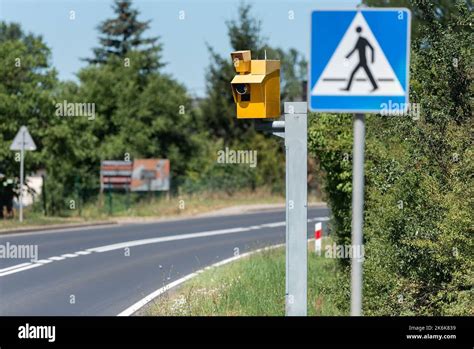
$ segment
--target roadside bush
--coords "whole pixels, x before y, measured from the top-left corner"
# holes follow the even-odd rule
[[[236,192],[247,189],[254,190],[264,187],[277,194],[284,192],[285,164],[284,153],[278,148],[281,147],[280,140],[266,137],[261,134],[255,134],[246,141],[236,142],[226,146],[222,140],[214,142],[209,141],[200,143],[200,150],[197,150],[197,155],[191,165],[181,189],[185,193],[214,192],[223,191],[230,195]],[[218,162],[219,152],[227,150],[232,151],[245,151],[254,152],[255,164],[243,163],[222,163]]]
[[[410,102],[419,104],[420,119],[409,116],[384,117],[377,115],[367,116],[365,214],[364,313],[368,315],[472,315],[474,307],[474,256],[472,188],[473,154],[471,143],[472,117],[472,49],[473,34],[469,27],[474,15],[458,0],[456,12],[441,24],[435,4],[424,1],[413,1],[412,5],[420,18],[419,35],[412,43],[411,58]],[[332,209],[337,243],[348,242],[350,237],[351,162],[344,163],[344,152],[351,152],[351,123],[349,117],[321,115],[310,124],[309,147],[319,159],[325,174],[327,197]]]
[[[352,169],[351,157],[352,151],[352,116],[348,115],[341,115],[337,116],[328,114],[313,115],[310,115],[308,131],[308,150],[312,156],[316,157],[319,161],[323,177],[322,179],[325,198],[332,210],[332,231],[334,231],[334,240],[338,245],[350,244],[351,236],[351,213]],[[341,262],[347,262],[347,260],[341,260]]]

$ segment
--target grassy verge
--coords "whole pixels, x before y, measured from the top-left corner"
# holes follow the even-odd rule
[[[59,224],[79,223],[112,220],[119,218],[142,218],[147,217],[154,218],[191,216],[233,206],[284,203],[284,196],[274,195],[265,191],[241,192],[230,196],[224,193],[205,193],[193,195],[183,195],[170,198],[162,197],[143,198],[127,205],[125,195],[113,195],[112,200],[113,213],[109,215],[108,198],[104,197],[103,203],[97,202],[89,203],[79,208],[64,211],[61,216],[51,216],[45,217],[38,207],[34,210],[27,206],[24,211],[24,223],[19,223],[18,219],[0,220],[0,230],[6,229],[46,225]]]
[[[188,195],[176,196],[169,199],[164,197],[160,198],[152,198],[139,201],[127,208],[124,202],[116,202],[113,214],[114,217],[161,217],[194,215],[232,206],[256,204],[261,204],[284,203],[284,197],[280,195],[276,195],[263,191],[245,192],[237,193],[231,196],[224,193],[203,193],[192,195]],[[82,211],[82,215],[85,217],[101,218],[109,216],[107,210],[107,204],[105,201],[103,209],[98,209],[97,205],[87,205]]]
[[[283,247],[261,252],[223,266],[207,270],[189,281],[176,291],[162,296],[155,300],[153,304],[144,311],[144,315],[164,316],[283,316],[285,312],[285,252]],[[343,315],[348,315],[348,310],[339,308],[342,303],[334,297],[336,288],[340,286],[341,275],[336,274],[336,260],[317,256],[312,252],[308,252],[308,315],[328,316]]]
[[[24,228],[36,226],[44,226],[60,224],[70,224],[85,223],[87,222],[98,221],[93,219],[88,219],[80,217],[46,217],[42,214],[37,212],[31,212],[29,213],[26,209],[24,221],[20,223],[17,218],[11,219],[0,220],[0,231],[15,228]]]

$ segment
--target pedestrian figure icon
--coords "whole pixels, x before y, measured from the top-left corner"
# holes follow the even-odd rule
[[[375,51],[373,47],[367,39],[361,35],[362,27],[358,26],[356,29],[356,31],[359,35],[358,39],[352,51],[347,54],[346,59],[349,59],[356,50],[358,50],[359,62],[352,72],[347,86],[347,87],[341,90],[346,91],[350,91],[353,80],[356,73],[360,68],[364,69],[373,87],[372,92],[378,89],[378,86],[367,64],[366,51],[367,46],[371,51],[371,64],[375,63]]]

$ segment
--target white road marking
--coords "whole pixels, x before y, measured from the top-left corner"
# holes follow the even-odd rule
[[[65,258],[66,257],[52,256],[54,257],[49,257],[50,260],[57,261],[64,260]]]
[[[107,252],[124,248],[164,242],[204,237],[220,235],[238,233],[246,231],[254,230],[257,228],[249,227],[244,228],[238,228],[226,229],[187,234],[182,234],[157,238],[153,238],[137,240],[114,244],[89,249],[86,251],[97,252]]]
[[[330,219],[330,217],[320,217],[316,218],[313,218],[308,220],[308,222],[321,221],[321,222],[324,221],[329,221]]]
[[[264,228],[280,226],[285,224],[285,222],[279,222],[275,223],[270,223],[245,227],[217,230],[186,234],[182,234],[162,237],[137,240],[102,246],[89,249],[86,251],[95,252],[107,252],[124,248],[144,245],[165,242],[187,239],[220,235],[237,233],[260,229]],[[312,222],[314,220],[321,220],[328,217],[323,217],[321,218],[309,219],[308,222]]]
[[[0,273],[0,277],[19,272],[30,269],[38,267],[44,265],[43,264],[37,264],[33,264],[29,265],[19,268],[18,268],[8,271]]]
[[[42,260],[37,260],[36,263],[45,264],[53,262],[53,260],[48,259],[44,259]]]
[[[60,261],[69,258],[74,258],[83,255],[87,255],[96,252],[101,253],[121,249],[128,247],[139,246],[164,242],[195,238],[237,233],[244,232],[266,228],[285,226],[285,221],[281,222],[277,222],[251,226],[247,227],[232,228],[194,233],[186,234],[181,234],[156,238],[143,239],[139,240],[135,240],[119,243],[92,248],[86,250],[73,253],[69,253],[58,256],[49,257],[48,259],[38,261],[35,263],[24,263],[2,269],[0,269],[0,277],[27,270],[47,264],[53,261]],[[308,219],[308,222],[319,221],[326,221],[330,219],[329,217],[319,217],[317,218]]]
[[[0,273],[14,269],[22,267],[27,265],[31,265],[33,263],[23,263],[15,265],[2,269],[0,269]]]
[[[277,222],[275,223],[271,223],[263,224],[260,226],[265,227],[274,227],[285,226],[285,222]]]

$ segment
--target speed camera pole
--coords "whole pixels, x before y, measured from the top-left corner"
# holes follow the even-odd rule
[[[306,316],[307,312],[307,102],[286,102],[284,106],[285,118],[285,130],[284,134],[286,154],[286,316]]]
[[[364,114],[354,114],[353,126],[354,130],[353,157],[352,201],[352,239],[351,274],[351,316],[362,316],[362,288],[363,270],[362,266],[363,260],[362,246],[363,242],[363,215],[364,193],[364,157],[365,135],[365,119]]]
[[[286,102],[284,106],[284,120],[256,123],[258,129],[272,132],[276,136],[284,138],[286,153],[286,276],[285,311],[287,316],[305,316],[307,312],[307,102]],[[238,119],[273,119],[280,118],[280,60],[252,60],[250,50],[231,52],[231,56],[237,75],[230,81]]]
[[[276,136],[284,138],[286,154],[286,288],[285,307],[287,316],[305,316],[307,312],[307,102],[286,102],[284,106],[285,120],[258,124],[256,129],[271,132]]]

